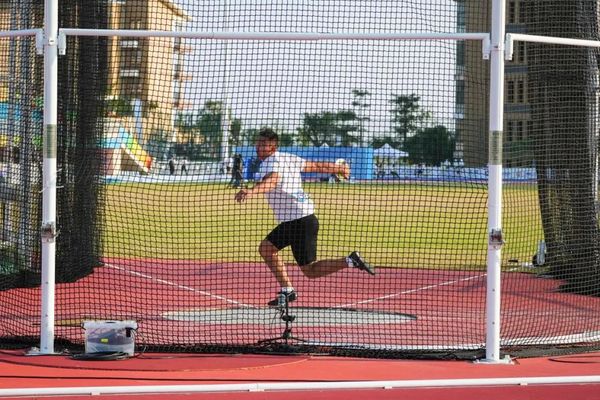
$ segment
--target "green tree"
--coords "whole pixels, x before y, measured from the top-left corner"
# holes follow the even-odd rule
[[[176,115],[175,126],[180,132],[187,134],[191,134],[195,129],[195,124],[194,115],[187,113],[180,113]]]
[[[292,146],[295,144],[295,140],[294,135],[286,132],[284,132],[279,135],[279,142],[281,146]]]
[[[382,137],[373,138],[371,142],[371,147],[375,148],[376,149],[381,147],[388,143],[392,148],[397,148],[401,147],[402,143],[401,143],[396,139],[390,136],[384,136]]]
[[[162,129],[153,129],[150,134],[149,141],[150,145],[146,148],[153,158],[161,159],[167,154],[169,147],[169,132]]]
[[[106,116],[122,117],[131,116],[133,115],[133,107],[131,104],[131,99],[127,97],[117,97],[107,100],[106,101],[105,108]]]
[[[367,102],[367,98],[371,94],[366,90],[353,89],[352,92],[354,99],[352,103],[356,114],[356,118],[358,122],[359,145],[362,146],[365,140],[365,134],[366,130],[365,126],[365,122],[370,120],[370,118],[364,115],[370,106]]]
[[[233,146],[238,146],[242,144],[242,136],[243,138],[242,130],[242,121],[238,118],[232,118],[230,128],[229,144]]]
[[[305,113],[304,117],[303,126],[298,129],[299,136],[301,143],[318,147],[324,144],[331,146],[339,145],[348,146],[359,142],[359,138],[351,133],[358,131],[358,128],[355,123],[357,119],[356,113],[351,110],[341,110],[336,112],[326,111],[318,113]]]
[[[240,145],[254,145],[258,136],[260,129],[254,128],[250,128],[241,132],[241,136]],[[280,146],[293,146],[295,143],[295,135],[286,132],[280,128],[273,128],[279,135],[279,142]]]
[[[150,117],[159,107],[159,103],[155,101],[149,101],[145,103],[144,111],[144,116],[146,117]]]
[[[394,130],[398,139],[404,147],[408,138],[417,133],[418,129],[422,127],[431,117],[430,113],[422,110],[419,104],[420,98],[414,94],[407,95],[397,95],[390,101],[393,105],[393,109],[391,111],[393,117],[392,120],[394,124]]]
[[[205,103],[204,107],[199,114],[197,119],[195,125],[199,134],[203,136],[202,145],[202,158],[215,159],[219,157],[222,137],[222,128],[223,106],[222,102],[209,100]]]
[[[434,127],[422,129],[415,134],[407,139],[405,145],[405,149],[409,154],[409,162],[416,164],[422,164],[438,166],[445,161],[453,158],[455,147],[455,142],[454,135],[444,126],[439,125]]]
[[[203,108],[191,114],[183,114],[178,116],[175,123],[176,127],[187,137],[187,143],[175,145],[174,148],[177,154],[183,156],[187,157],[192,160],[216,160],[220,155],[220,149],[222,138],[222,125],[223,109],[222,102],[209,100],[205,103]],[[238,129],[237,125],[232,123],[232,129]]]
[[[250,128],[246,129],[241,132],[240,143],[242,145],[253,145],[256,141],[259,131],[259,129],[253,128]]]

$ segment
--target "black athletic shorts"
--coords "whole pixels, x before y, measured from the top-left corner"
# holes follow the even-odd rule
[[[271,243],[279,250],[291,245],[293,255],[298,265],[303,266],[311,263],[316,260],[317,244],[317,240],[319,225],[317,217],[313,214],[301,218],[281,223],[267,235],[266,239]]]

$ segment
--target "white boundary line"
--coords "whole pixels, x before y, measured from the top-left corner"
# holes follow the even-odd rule
[[[230,304],[245,308],[253,308],[255,309],[260,307],[244,303],[205,291],[194,288],[189,286],[183,285],[177,283],[154,277],[150,275],[130,270],[126,268],[122,267],[109,263],[105,263],[104,266],[110,268],[125,272],[132,275],[150,280],[161,284],[196,293],[204,296],[223,301]]]
[[[422,291],[433,289],[438,288],[436,287],[446,286],[457,283],[464,282],[476,279],[483,278],[487,276],[487,272],[482,274],[454,280],[431,285],[429,285],[418,288],[407,290],[396,293],[373,298],[351,303],[336,306],[333,308],[339,308],[350,307],[355,305],[366,304],[381,300],[397,297],[402,295],[416,293]],[[523,268],[520,266],[519,267],[515,267],[501,272],[513,272]]]
[[[479,279],[487,276],[487,272],[483,274],[454,280],[431,285],[424,286],[419,288],[412,289],[399,292],[378,297],[340,305],[335,306],[332,308],[342,308],[351,307],[357,305],[372,303],[377,301],[384,300],[396,297],[403,295],[415,293],[427,290],[434,289],[438,287],[451,285],[456,283],[470,281],[470,280]]]
[[[104,266],[114,269],[125,272],[129,274],[147,279],[162,284],[193,292],[245,308],[252,308],[256,309],[260,307],[236,301],[223,296],[217,295],[201,290],[196,289],[192,287],[184,285],[158,278],[140,272],[132,271],[126,268],[109,263],[105,263]],[[400,296],[402,295],[415,293],[440,287],[468,281],[485,277],[487,274],[482,274],[454,280],[444,282],[436,284],[408,290],[355,302],[337,305],[330,308],[345,308],[363,304],[367,304]]]
[[[169,393],[248,392],[316,390],[371,389],[425,388],[440,387],[478,387],[501,386],[543,385],[556,384],[600,384],[600,376],[596,375],[588,376],[519,377],[501,378],[450,379],[412,380],[365,381],[331,382],[287,382],[232,384],[178,385],[113,386],[77,387],[63,387],[16,389],[0,389],[0,397],[21,396],[97,395],[147,393]]]
[[[537,345],[541,344],[552,345],[560,344],[579,343],[592,340],[593,341],[600,339],[600,331],[595,332],[587,332],[569,335],[551,337],[545,338],[527,337],[502,340],[501,343],[503,346],[512,345]],[[117,270],[161,284],[192,292],[244,308],[255,309],[260,309],[260,307],[244,303],[184,285],[158,278],[109,263],[104,263],[105,267],[111,268]],[[473,280],[483,278],[488,274],[484,274],[476,275],[403,291],[396,293],[346,304],[330,307],[333,308],[346,308],[361,304],[365,304],[396,297],[407,294],[415,293],[440,287]],[[441,350],[464,349],[480,349],[485,344],[481,343],[474,343],[449,346],[440,345],[412,346],[397,346],[370,344],[361,344],[361,348],[373,349],[416,350]],[[357,345],[356,344],[344,343],[335,343],[314,341],[309,344],[314,345],[344,346],[348,347]],[[509,269],[508,272],[519,268]]]

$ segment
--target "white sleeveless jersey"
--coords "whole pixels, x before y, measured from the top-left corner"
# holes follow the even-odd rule
[[[276,152],[261,162],[259,173],[260,180],[268,174],[272,172],[277,172],[279,177],[279,181],[276,187],[265,195],[269,204],[273,210],[276,219],[280,222],[285,222],[301,218],[314,213],[314,204],[307,193],[303,191],[302,185],[301,172],[304,168],[306,161],[300,157],[288,153]]]

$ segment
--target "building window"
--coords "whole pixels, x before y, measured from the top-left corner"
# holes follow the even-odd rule
[[[465,47],[466,45],[464,41],[459,41],[457,42],[456,55],[456,65],[459,66],[465,66],[465,58],[466,56],[465,51]]]
[[[142,21],[140,20],[131,20],[129,25],[129,29],[137,30],[142,29]]]
[[[460,32],[466,32],[466,12],[465,3],[460,1],[457,5],[457,31]]]
[[[142,58],[142,51],[139,49],[123,49],[121,53],[121,69],[137,69],[141,66]]]
[[[137,48],[139,45],[139,41],[134,39],[130,39],[126,40],[121,40],[120,44],[122,48]]]
[[[517,14],[516,16],[517,10],[516,1],[509,1],[508,4],[508,24],[515,24],[517,21]]]
[[[120,77],[125,78],[137,78],[141,75],[140,74],[138,69],[121,69],[120,72]]]
[[[510,0],[507,5],[507,24],[521,24],[525,23],[524,12],[524,8],[519,0]]]
[[[465,101],[465,84],[464,80],[460,80],[456,81],[456,96],[455,100],[457,105],[463,105],[464,107]]]
[[[508,80],[506,85],[507,97],[507,103],[511,104],[515,102],[515,82],[512,80]]]
[[[123,96],[133,97],[137,97],[141,96],[142,92],[141,80],[136,77],[121,77],[120,94]]]
[[[182,31],[185,26],[186,25],[182,22],[178,20],[175,20],[173,23],[173,29],[176,31]]]
[[[173,41],[174,51],[179,52],[181,48],[182,42],[182,38],[177,37],[173,39]]]
[[[522,141],[523,139],[523,128],[524,124],[523,121],[516,121],[515,130],[515,135],[514,139],[518,141]]]
[[[506,131],[505,129],[506,136],[506,142],[515,142],[523,140],[525,137],[525,121],[506,121]]]
[[[512,63],[519,64],[526,64],[526,44],[525,42],[517,41],[519,42],[515,42],[513,52]]]
[[[525,89],[524,80],[519,80],[517,84],[517,103],[524,103],[525,101]]]
[[[513,141],[514,127],[514,122],[512,121],[507,121],[506,136],[506,140],[507,142],[511,142]]]
[[[520,63],[521,64],[525,64],[526,62],[526,42],[517,42],[517,47],[516,62]]]
[[[539,88],[537,88],[534,86],[528,88],[528,99],[530,102],[533,98],[535,102],[536,99],[539,99],[539,95],[540,93]]]

